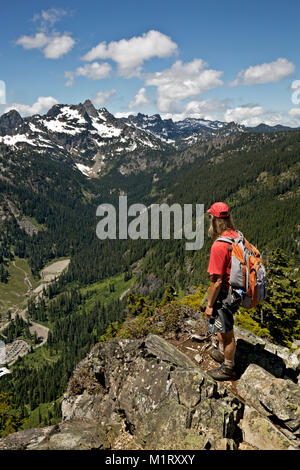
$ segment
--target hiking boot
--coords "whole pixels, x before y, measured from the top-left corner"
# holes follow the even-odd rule
[[[219,363],[223,363],[224,361],[224,354],[220,352],[220,350],[214,347],[209,351],[209,353],[210,357],[215,360],[215,361]]]
[[[223,363],[221,366],[215,369],[207,371],[207,374],[214,379],[218,381],[222,381],[231,380],[237,379],[238,377],[234,369],[234,368],[226,366]]]

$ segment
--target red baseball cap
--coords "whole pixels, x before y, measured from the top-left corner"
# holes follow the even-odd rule
[[[224,218],[229,216],[229,209],[227,205],[225,203],[221,202],[217,202],[213,204],[207,212],[212,214],[214,216],[220,218]]]

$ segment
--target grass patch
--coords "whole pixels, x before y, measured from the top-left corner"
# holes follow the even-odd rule
[[[27,429],[36,428],[41,426],[57,424],[61,421],[61,417],[59,412],[60,408],[60,401],[62,396],[53,402],[47,403],[41,403],[38,407],[31,411],[29,411],[29,415],[21,429]]]
[[[27,368],[33,368],[38,369],[44,366],[51,365],[57,361],[60,357],[60,353],[54,354],[50,354],[50,348],[46,345],[41,346],[33,350],[33,352],[29,352],[18,361],[9,368],[13,371],[14,367],[18,367],[20,366]]]
[[[119,299],[126,290],[130,289],[133,284],[135,280],[135,276],[125,282],[123,273],[111,277],[103,281],[98,282],[90,285],[81,289],[82,295],[87,293],[91,295],[90,296],[86,303],[87,308],[90,303],[94,303],[95,297],[105,304],[113,300]]]
[[[38,229],[41,231],[43,231],[47,230],[47,227],[43,224],[38,223],[38,221],[33,217],[26,216],[25,218],[33,225]]]
[[[6,317],[9,309],[13,312],[17,309],[25,308],[27,303],[27,297],[26,295],[30,288],[30,284],[34,288],[39,284],[33,277],[29,264],[25,259],[17,258],[10,262],[8,268],[9,276],[8,283],[0,283],[0,318]]]

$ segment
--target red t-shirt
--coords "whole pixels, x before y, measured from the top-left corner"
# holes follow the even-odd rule
[[[219,241],[215,241],[211,247],[211,251],[209,265],[207,270],[212,277],[213,274],[222,275],[222,283],[229,289],[229,281],[231,266],[231,252],[229,249],[231,245],[225,242]],[[238,238],[238,233],[233,230],[228,230],[221,235],[224,236],[234,238]]]

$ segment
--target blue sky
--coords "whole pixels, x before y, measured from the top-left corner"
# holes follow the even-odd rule
[[[60,2],[31,0],[7,2],[0,18],[0,79],[6,88],[6,99],[0,95],[0,114],[14,107],[24,116],[36,113],[43,114],[55,103],[76,104],[90,98],[98,108],[104,106],[115,115],[142,112],[146,114],[160,113],[164,117],[171,117],[176,120],[189,116],[200,118],[239,122],[248,125],[256,125],[263,121],[272,125],[280,123],[300,127],[300,83],[299,22],[300,4],[296,1],[213,1],[190,0],[114,1],[68,1]]]

